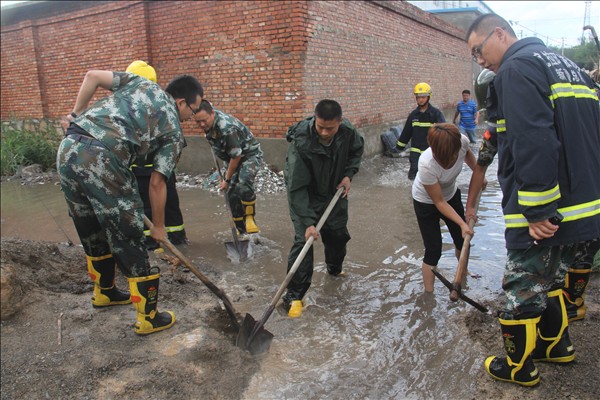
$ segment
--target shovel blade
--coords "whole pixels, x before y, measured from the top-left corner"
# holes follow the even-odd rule
[[[249,240],[242,240],[238,241],[238,247],[235,242],[225,242],[225,245],[228,257],[231,260],[235,262],[244,261],[251,257],[251,248],[249,245]]]
[[[274,335],[263,327],[261,326],[253,336],[252,334],[258,323],[256,321],[250,314],[246,314],[243,322],[240,328],[236,341],[236,345],[241,348],[248,351],[253,355],[261,354],[269,350],[271,342],[272,342]]]

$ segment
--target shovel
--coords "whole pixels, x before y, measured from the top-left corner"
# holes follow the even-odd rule
[[[315,238],[311,236],[306,242],[297,258],[287,274],[286,278],[279,288],[272,301],[258,323],[250,314],[246,314],[236,340],[236,345],[241,348],[247,350],[253,355],[260,354],[268,350],[273,338],[273,334],[264,328],[264,325],[272,313],[276,305],[309,249]],[[319,232],[338,200],[344,188],[340,187],[335,194],[319,221],[316,227],[317,232]]]
[[[239,329],[240,325],[237,316],[238,314],[235,310],[230,300],[224,292],[214,284],[192,264],[192,262],[177,249],[168,239],[164,239],[159,242],[168,249],[175,256],[181,260],[183,264],[211,290],[217,297],[221,299],[230,318],[236,330]],[[150,230],[154,224],[144,215],[144,223]]]
[[[462,282],[468,266],[469,257],[470,253],[470,242],[473,235],[467,234],[464,241],[459,258],[458,265],[456,273],[449,296],[451,301],[455,302],[459,299],[462,288]],[[481,192],[478,193],[476,200],[476,212],[478,211]],[[475,219],[470,219],[468,223],[469,228],[472,230],[475,223]]]
[[[229,217],[229,221],[233,239],[233,242],[225,242],[225,246],[227,251],[227,254],[232,255],[240,261],[246,261],[249,255],[249,240],[239,240],[232,213],[229,198],[228,191],[224,189],[224,198]],[[210,148],[213,159],[221,180],[224,180],[219,163],[211,146]]]

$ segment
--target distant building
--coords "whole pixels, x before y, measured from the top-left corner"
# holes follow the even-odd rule
[[[486,5],[484,1],[407,1],[425,11],[435,14],[439,18],[457,27],[466,31],[474,20],[481,15],[494,12],[490,7]]]

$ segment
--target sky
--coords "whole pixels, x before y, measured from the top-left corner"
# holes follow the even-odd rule
[[[484,2],[497,14],[514,23],[512,25],[518,37],[538,36],[548,45],[559,47],[570,47],[578,45],[582,37],[586,4],[586,1],[511,1],[489,0]],[[600,36],[600,1],[590,1],[590,23]],[[1,1],[2,6],[20,1]],[[585,34],[588,38],[591,32],[587,30]],[[469,0],[461,2],[469,4]]]
[[[519,38],[523,37],[536,36],[543,40],[546,44],[560,48],[563,44],[563,37],[565,48],[579,45],[583,32],[586,1],[501,1],[489,0],[484,2],[497,14],[512,23],[512,27]],[[594,28],[596,33],[600,35],[600,1],[590,1],[590,17],[589,22]],[[584,31],[587,39],[590,34],[590,30]]]

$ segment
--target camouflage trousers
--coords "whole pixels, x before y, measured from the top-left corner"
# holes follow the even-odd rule
[[[150,267],[144,243],[143,204],[139,194],[135,177],[131,171],[111,152],[98,141],[77,135],[69,135],[62,140],[57,155],[57,168],[63,193],[71,216],[86,254],[91,257],[99,257],[112,254],[122,273],[128,277],[148,276]]]
[[[261,157],[252,157],[243,161],[231,178],[231,181],[228,192],[233,218],[245,217],[245,213],[244,208],[241,202],[251,202],[256,200],[255,185],[256,176],[263,161]]]
[[[524,250],[508,250],[508,256],[502,285],[506,296],[506,304],[501,316],[504,319],[524,319],[536,317],[542,314],[546,306],[547,292],[564,287],[565,276],[569,268],[576,263],[578,253],[580,258],[585,244],[577,244],[554,246],[533,246]]]

